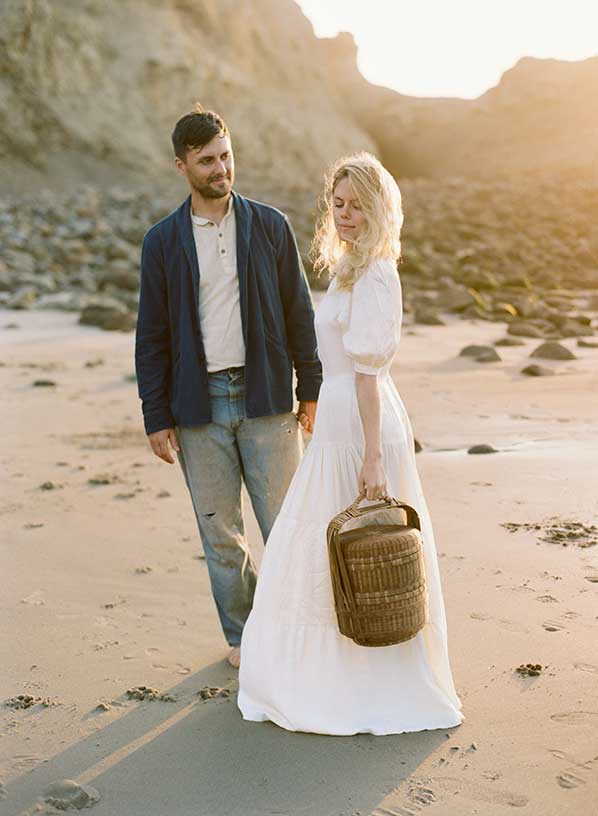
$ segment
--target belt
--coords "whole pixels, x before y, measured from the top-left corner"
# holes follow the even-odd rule
[[[244,365],[239,367],[230,367],[215,371],[208,372],[209,375],[213,375],[226,373],[231,374],[236,374],[244,371]]]

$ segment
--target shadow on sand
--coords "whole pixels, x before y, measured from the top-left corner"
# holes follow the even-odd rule
[[[236,672],[223,662],[205,668],[168,691],[176,697],[176,703],[153,701],[130,703],[135,708],[12,782],[6,789],[7,796],[0,804],[0,814],[14,816],[28,812],[49,783],[66,778],[95,787],[102,797],[90,812],[97,816],[346,816],[370,814],[389,792],[397,787],[446,739],[449,729],[385,736],[363,735],[340,737],[288,732],[270,723],[244,722],[236,705]],[[204,686],[230,687],[232,696],[203,700],[197,691]]]

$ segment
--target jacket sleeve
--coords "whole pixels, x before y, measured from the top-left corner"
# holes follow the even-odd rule
[[[169,392],[171,375],[170,342],[170,332],[166,283],[162,254],[158,234],[150,232],[144,238],[141,256],[141,277],[135,348],[135,359],[138,390],[141,399],[146,434],[174,427],[174,421],[170,408]]]
[[[297,377],[296,397],[299,401],[308,400],[317,400],[322,378],[322,368],[317,354],[314,324],[314,311],[307,279],[292,227],[285,215],[279,236],[277,251],[277,261],[280,291],[291,354]]]
[[[402,305],[401,288],[394,261],[380,260],[374,262],[362,277],[354,285],[350,300],[350,313],[342,339],[345,352],[352,360],[355,372],[375,375],[393,358],[399,346],[402,317]]]

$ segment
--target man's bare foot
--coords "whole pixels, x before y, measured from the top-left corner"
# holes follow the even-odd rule
[[[240,668],[240,647],[233,647],[227,657],[229,664],[235,668]]]

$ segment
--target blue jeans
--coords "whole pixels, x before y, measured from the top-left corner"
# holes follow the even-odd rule
[[[243,627],[251,609],[256,582],[256,570],[245,536],[241,504],[241,485],[245,483],[265,543],[303,453],[303,442],[298,421],[294,412],[256,418],[245,417],[244,369],[238,368],[209,374],[209,389],[213,422],[204,425],[176,428],[180,448],[179,459],[191,496],[208,567],[212,591],[226,640],[232,647],[240,644]]]

